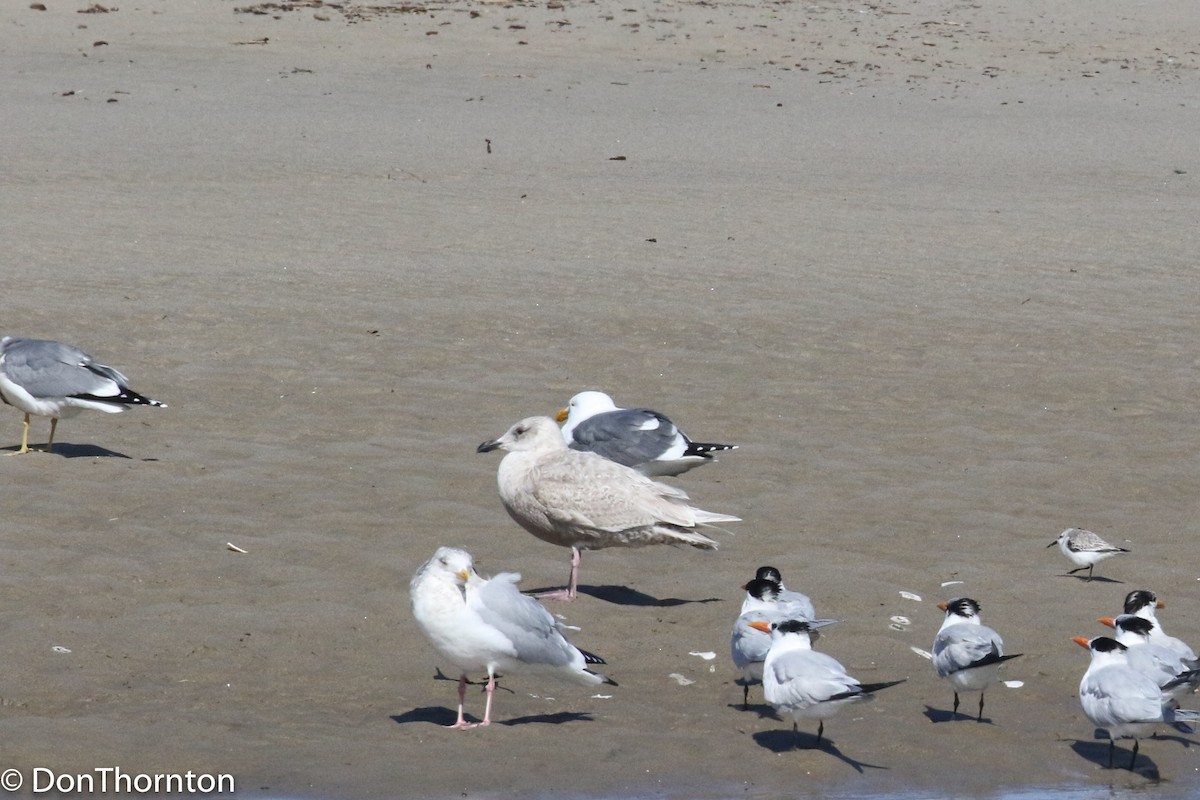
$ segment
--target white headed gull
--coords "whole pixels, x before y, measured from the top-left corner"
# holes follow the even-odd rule
[[[13,454],[29,453],[28,439],[31,415],[51,417],[51,428],[46,450],[51,453],[58,419],[76,415],[86,408],[111,413],[123,412],[131,405],[167,406],[163,403],[143,396],[128,387],[127,377],[113,368],[96,362],[93,358],[77,348],[57,341],[4,337],[0,342],[0,399],[24,412],[24,421],[21,448]]]
[[[497,479],[500,496],[509,515],[528,532],[549,543],[572,548],[572,569],[567,589],[544,596],[556,599],[574,599],[577,592],[580,551],[613,547],[636,547],[656,544],[687,545],[704,550],[716,550],[717,542],[695,530],[700,526],[723,522],[741,521],[738,517],[701,510],[690,505],[685,491],[652,480],[630,468],[591,453],[569,450],[552,418],[531,416],[513,425],[502,437],[480,444],[478,453],[502,448],[508,452],[499,464]]]
[[[953,714],[959,710],[959,691],[976,691],[980,693],[977,721],[982,721],[985,691],[997,678],[1000,665],[1022,654],[1004,655],[1002,638],[992,629],[982,624],[979,615],[982,606],[972,598],[959,597],[937,605],[947,613],[933,643],[933,664],[939,676],[949,679],[954,690]]]
[[[1076,567],[1066,574],[1072,574],[1088,569],[1087,581],[1091,581],[1095,564],[1113,556],[1130,552],[1128,549],[1111,545],[1093,532],[1077,528],[1068,528],[1060,533],[1056,539],[1048,544],[1047,548],[1057,545],[1061,551]]]
[[[1107,732],[1110,740],[1109,769],[1113,764],[1116,738],[1134,738],[1134,744],[1128,769],[1132,771],[1138,752],[1139,738],[1151,733],[1158,724],[1193,721],[1200,717],[1197,712],[1174,709],[1165,699],[1162,691],[1155,681],[1129,666],[1126,646],[1109,637],[1074,637],[1073,641],[1091,652],[1091,662],[1080,683],[1079,698],[1083,711],[1091,723]]]
[[[605,661],[570,644],[562,635],[563,625],[535,600],[520,593],[516,587],[521,575],[503,572],[488,581],[474,571],[472,556],[462,549],[442,547],[415,573],[410,586],[413,614],[420,628],[439,652],[462,671],[458,686],[458,717],[452,728],[462,729],[476,726],[464,720],[463,705],[468,671],[486,671],[488,676],[485,712],[481,725],[489,725],[497,672],[536,672],[587,686],[616,683],[588,668]]]
[[[736,445],[692,442],[678,427],[662,414],[646,408],[619,408],[607,394],[596,391],[584,391],[572,397],[567,407],[558,412],[557,421],[564,424],[561,433],[566,443],[573,449],[593,452],[650,476],[674,476],[713,460],[711,452],[736,449]]]
[[[837,713],[843,705],[869,698],[872,693],[902,682],[898,681],[874,684],[863,684],[849,675],[840,663],[828,655],[811,650],[810,624],[800,620],[784,620],[767,625],[760,622],[753,623],[754,628],[771,630],[772,642],[763,666],[764,697],[780,714],[792,718],[795,727],[800,720],[816,719],[820,720],[815,746],[819,746],[823,735],[823,721]]]

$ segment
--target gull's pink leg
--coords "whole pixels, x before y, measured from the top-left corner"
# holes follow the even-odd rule
[[[577,597],[578,575],[581,562],[581,552],[577,547],[572,547],[572,552],[571,571],[568,591],[569,599],[573,600]]]
[[[577,547],[572,547],[571,571],[567,588],[543,593],[536,595],[538,599],[547,600],[561,600],[570,601],[575,600],[577,596],[578,576],[579,568],[581,560],[581,552]]]
[[[486,698],[484,719],[479,726],[486,726],[490,725],[490,717],[495,686],[495,676],[491,669],[489,669],[489,676],[486,688]]]
[[[458,713],[456,723],[447,727],[451,729],[463,730],[477,726],[475,724],[466,722],[464,715],[464,702],[467,683],[467,676],[464,672],[460,677],[458,685]]]

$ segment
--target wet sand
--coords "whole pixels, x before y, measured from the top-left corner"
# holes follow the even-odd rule
[[[1069,637],[1097,634],[1131,588],[1156,589],[1170,633],[1200,642],[1195,589],[1198,193],[1196,4],[1051,8],[1025,1],[994,9],[939,2],[802,5],[452,3],[397,9],[309,4],[251,8],[236,2],[142,2],[99,13],[52,1],[0,10],[7,273],[3,333],[64,339],[128,373],[136,389],[171,406],[64,420],[55,453],[3,459],[1,768],[233,774],[242,797],[707,797],[992,795],[1025,787],[1154,787],[1154,796],[1190,796],[1200,783],[1200,750],[1182,735],[1143,742],[1137,773],[1111,771],[1074,694],[1089,658]],[[410,619],[410,575],[442,543],[471,549],[484,572],[522,571],[526,589],[562,585],[569,554],[526,535],[503,512],[494,484],[498,456],[473,452],[521,416],[553,412],[584,387],[666,412],[697,439],[740,443],[742,448],[676,480],[702,508],[739,515],[714,554],[659,548],[584,554],[581,600],[556,607],[620,684],[608,697],[515,675],[503,682],[491,728],[453,733],[452,676]],[[789,724],[760,704],[745,712],[726,648],[745,579],[766,562],[840,623],[820,643],[863,681],[908,681],[827,723],[828,750],[793,750]],[[911,648],[929,648],[941,617],[934,604],[958,593],[976,597],[1017,658],[987,698],[987,724],[948,719],[952,692]],[[1081,582],[1048,543],[1066,526],[1086,527],[1132,551]],[[3,447],[20,442],[20,414],[0,414]]]

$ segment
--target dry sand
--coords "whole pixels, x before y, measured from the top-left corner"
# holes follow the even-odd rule
[[[1200,786],[1200,751],[1184,736],[1144,742],[1138,774],[1110,770],[1074,695],[1088,658],[1068,637],[1096,634],[1130,588],[1157,589],[1170,631],[1197,643],[1197,400],[1199,5],[1190,0],[1143,3],[655,3],[431,4],[417,7],[165,0],[45,2],[45,11],[19,0],[0,9],[0,139],[3,149],[4,333],[65,339],[129,373],[135,387],[171,406],[65,420],[57,453],[0,460],[5,485],[0,590],[4,638],[0,765],[22,770],[233,773],[240,797],[594,797],[968,796],[1038,787],[1139,789],[1162,777],[1152,796],[1191,796]],[[579,602],[557,607],[620,683],[610,700],[512,675],[489,730],[449,732],[455,689],[409,615],[410,574],[442,543],[468,547],[487,571],[522,570],[527,588],[562,585],[569,555],[522,532],[504,514],[493,483],[498,458],[473,451],[522,416],[553,411],[584,387],[665,411],[697,438],[741,443],[742,449],[677,480],[701,507],[742,516],[714,555],[663,548],[586,554]],[[833,750],[791,750],[790,727],[761,706],[744,713],[725,648],[745,579],[767,562],[841,623],[821,643],[863,680],[909,680],[826,725]],[[960,592],[976,597],[1019,658],[1007,670],[1024,687],[990,691],[986,724],[945,720],[952,693],[910,647],[928,648],[941,618],[935,602]],[[1133,550],[1082,583],[1047,543],[1065,526],[1085,526]],[[19,443],[20,414],[2,414],[5,447]]]

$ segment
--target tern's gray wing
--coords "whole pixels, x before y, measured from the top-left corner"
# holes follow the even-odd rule
[[[112,382],[124,385],[128,381],[119,371],[95,362],[85,352],[64,343],[46,340],[6,338],[0,346],[1,369],[12,382],[19,385],[35,398],[87,396],[100,391],[113,395]]]
[[[583,656],[564,639],[553,616],[537,601],[520,593],[516,586],[521,576],[515,573],[501,573],[477,586],[467,601],[483,621],[503,634],[512,644],[514,657],[519,661],[532,665],[567,666],[578,660],[579,666],[583,665]]]
[[[750,623],[756,621],[769,622],[779,617],[760,610],[753,610],[740,615],[734,625],[731,636],[731,657],[736,667],[742,670],[750,669],[756,673],[755,677],[761,677],[762,662],[764,662],[771,645],[771,634],[751,627]]]
[[[1160,686],[1178,678],[1189,670],[1181,656],[1175,651],[1153,644],[1146,643],[1130,646],[1126,653],[1128,662],[1132,668],[1152,678]]]
[[[940,677],[944,677],[964,669],[981,666],[999,661],[1003,651],[1003,643],[999,635],[993,630],[985,626],[964,623],[949,626],[940,631],[936,636],[933,647],[933,663]]]
[[[1090,719],[1099,727],[1128,723],[1157,721],[1163,718],[1163,701],[1161,689],[1150,679],[1136,672],[1127,666],[1115,666],[1098,670],[1082,682],[1080,688],[1080,700]]]
[[[800,619],[808,621],[815,619],[816,615],[815,609],[809,597],[801,593],[788,590],[784,590],[778,597],[778,607],[783,619]]]
[[[777,686],[768,700],[775,705],[803,707],[838,697],[849,697],[862,691],[859,682],[847,674],[841,664],[826,654],[813,651],[794,651],[772,660],[770,666],[773,676],[773,681]]]
[[[679,431],[669,419],[649,409],[620,409],[615,411],[600,413],[581,422],[574,428],[571,445],[573,449],[593,452],[625,466],[635,467],[657,459],[680,443]]]

